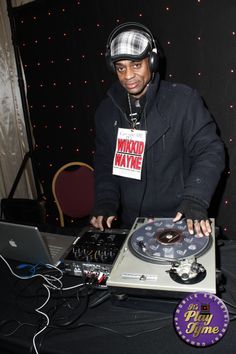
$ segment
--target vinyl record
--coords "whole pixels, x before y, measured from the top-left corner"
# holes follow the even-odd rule
[[[149,262],[156,263],[169,263],[174,261],[191,257],[198,257],[205,252],[211,246],[211,236],[207,237],[200,237],[196,234],[191,235],[188,231],[186,220],[183,219],[175,224],[170,217],[165,219],[156,219],[155,221],[147,223],[143,225],[132,233],[128,242],[130,251],[136,256]]]

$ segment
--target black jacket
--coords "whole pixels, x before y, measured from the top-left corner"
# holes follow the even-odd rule
[[[127,108],[127,94],[118,81],[108,90],[108,97],[103,100],[97,110],[95,119],[96,129],[95,180],[96,196],[94,216],[102,215],[106,216],[115,215],[120,210],[123,224],[131,226],[137,216],[174,217],[180,204],[183,199],[199,200],[207,209],[224,167],[224,146],[216,132],[216,126],[211,116],[196,91],[182,84],[175,84],[160,80],[157,73],[154,79],[149,85],[146,95],[146,101],[140,128],[147,131],[146,147],[141,181],[112,175],[112,167],[118,127],[130,128],[125,112]]]

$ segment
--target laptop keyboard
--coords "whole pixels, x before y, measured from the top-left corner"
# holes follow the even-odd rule
[[[53,258],[60,254],[63,249],[62,247],[54,245],[48,245],[49,250],[51,255]]]

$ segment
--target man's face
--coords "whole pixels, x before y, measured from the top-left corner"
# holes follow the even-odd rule
[[[151,78],[151,74],[149,66],[148,58],[139,61],[123,60],[116,62],[115,66],[119,81],[129,94],[137,98],[141,97],[145,93],[147,88],[147,84],[148,84]]]

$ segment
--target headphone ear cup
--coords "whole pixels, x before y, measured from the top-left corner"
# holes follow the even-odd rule
[[[111,60],[111,57],[108,49],[105,54],[105,58],[107,66],[110,72],[111,71],[114,75],[116,72],[115,66],[114,64]]]
[[[153,50],[150,54],[149,59],[149,63],[150,71],[153,73],[158,71],[158,56],[156,52],[154,51]]]

